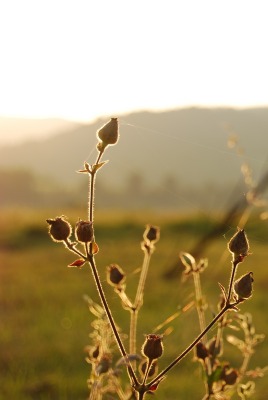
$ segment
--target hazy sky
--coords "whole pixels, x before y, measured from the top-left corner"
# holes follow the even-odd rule
[[[268,105],[268,82],[267,78],[268,64],[267,48],[268,28],[267,20],[268,2],[257,0],[105,0],[7,0],[0,2],[0,116],[47,117],[57,117],[78,120],[89,120],[101,115],[111,115],[137,109],[162,109],[191,105],[218,105],[245,106]]]

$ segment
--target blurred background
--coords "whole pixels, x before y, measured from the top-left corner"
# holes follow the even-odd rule
[[[137,1],[133,3],[122,1],[21,1],[11,0],[0,5],[0,42],[1,56],[0,79],[0,340],[0,398],[27,399],[85,399],[88,393],[86,383],[90,368],[86,363],[83,348],[88,344],[92,318],[83,299],[84,293],[98,299],[87,270],[64,269],[73,260],[71,254],[49,240],[45,219],[65,214],[74,226],[78,218],[87,218],[88,181],[85,175],[77,173],[87,161],[91,165],[96,159],[96,131],[112,117],[119,117],[120,140],[117,145],[107,149],[106,158],[110,162],[99,171],[96,186],[96,230],[101,251],[97,257],[105,283],[105,266],[112,262],[122,263],[130,277],[129,290],[133,293],[141,259],[139,245],[146,222],[161,225],[162,236],[148,289],[148,304],[140,321],[139,340],[143,344],[143,335],[161,322],[156,310],[165,303],[163,314],[166,318],[193,298],[192,286],[184,288],[178,258],[179,251],[193,252],[196,257],[208,257],[212,266],[203,282],[211,303],[208,318],[212,317],[219,295],[217,281],[227,285],[230,262],[225,249],[228,240],[239,226],[247,229],[253,254],[245,262],[245,271],[254,270],[255,294],[243,310],[252,312],[259,333],[268,333],[263,313],[267,306],[265,261],[267,252],[268,116],[267,58],[265,52],[268,30],[266,22],[266,4],[262,1]],[[199,367],[190,358],[177,369],[156,395],[158,399],[203,397],[202,379]],[[184,323],[182,315],[174,325],[174,332],[166,340],[166,362],[177,350],[177,344],[187,345],[189,335],[196,336],[192,328],[196,315],[192,310]],[[105,288],[122,330],[127,330],[127,321],[112,290]],[[250,367],[266,366],[268,346],[265,340]],[[265,378],[256,382],[256,400],[264,400],[268,389]],[[192,385],[192,373],[200,384]],[[175,384],[180,378],[180,394]],[[239,366],[239,355],[232,362]]]

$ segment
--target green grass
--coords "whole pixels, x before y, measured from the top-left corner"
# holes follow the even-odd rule
[[[90,343],[89,335],[93,318],[83,298],[84,293],[99,301],[88,266],[78,270],[66,266],[76,258],[61,245],[54,243],[48,238],[45,219],[62,213],[54,212],[31,213],[22,211],[8,212],[1,216],[0,247],[1,254],[0,275],[0,312],[1,316],[0,343],[0,399],[37,400],[85,400],[88,394],[86,382],[90,369],[85,360],[84,347]],[[144,334],[151,333],[155,327],[180,308],[194,299],[191,282],[183,283],[179,272],[170,281],[163,276],[176,262],[180,251],[189,251],[198,239],[215,222],[198,217],[184,218],[144,213],[130,216],[117,213],[111,215],[96,213],[96,237],[100,250],[96,259],[104,287],[116,321],[123,332],[127,333],[129,314],[121,308],[119,299],[105,281],[105,266],[112,262],[118,263],[127,273],[127,292],[133,297],[138,275],[135,271],[141,266],[142,260],[140,245],[145,223],[152,223],[161,226],[161,238],[154,253],[146,287],[145,302],[140,314],[138,329],[138,345],[143,344]],[[253,270],[255,280],[254,297],[241,306],[241,311],[248,311],[253,314],[257,332],[268,334],[266,321],[268,276],[266,264],[267,252],[267,225],[254,218],[248,225],[248,234],[253,254],[240,266],[240,274]],[[156,399],[201,399],[204,392],[199,364],[194,363],[190,354],[169,374],[156,393]],[[230,257],[225,251],[228,239],[221,235],[206,251],[204,255],[209,258],[209,266],[202,276],[204,291],[211,306],[208,312],[208,319],[215,312],[219,294],[218,281],[227,286],[230,268]],[[171,323],[172,332],[164,338],[165,351],[159,366],[164,367],[175,355],[180,353],[198,333],[198,327],[195,310],[190,310]],[[268,357],[267,340],[258,347],[251,366],[266,366]],[[256,400],[266,400],[268,386],[265,378],[257,380]],[[85,218],[81,210],[69,214],[72,225],[79,217]],[[238,352],[229,350],[234,362],[239,364]],[[225,228],[228,238],[234,233],[235,228]]]

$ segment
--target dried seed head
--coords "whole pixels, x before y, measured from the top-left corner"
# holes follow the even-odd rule
[[[235,384],[237,382],[239,375],[238,371],[236,369],[225,367],[222,372],[221,374],[221,378],[226,384],[231,386]]]
[[[250,297],[251,297],[253,289],[253,274],[254,273],[250,272],[241,277],[241,278],[235,281],[234,286],[234,290],[240,300],[246,299]]]
[[[99,355],[100,351],[99,344],[98,346],[93,349],[92,348],[92,352],[91,354],[93,359],[97,359]]]
[[[93,241],[94,237],[94,232],[92,222],[88,221],[79,220],[76,224],[75,233],[77,241],[84,243],[88,243]]]
[[[233,255],[234,260],[238,259],[241,256],[246,256],[248,255],[249,247],[249,243],[245,232],[244,229],[240,230],[239,228],[238,230],[235,234],[230,240],[228,244],[228,248],[229,250]]]
[[[162,341],[163,335],[150,334],[146,335],[146,339],[142,347],[142,354],[150,360],[152,360],[160,358],[163,352],[163,345]]]
[[[196,356],[198,359],[203,360],[209,356],[209,353],[206,347],[202,342],[198,342],[195,348]]]
[[[57,242],[67,240],[71,234],[72,230],[71,225],[62,217],[57,217],[54,219],[47,219],[46,221],[49,225],[49,233],[52,239]]]
[[[223,342],[222,338],[219,340],[218,341],[216,337],[214,337],[208,342],[207,347],[208,345],[208,351],[211,356],[218,356],[222,355],[223,351]]]
[[[118,119],[116,118],[111,118],[111,120],[100,128],[97,132],[98,137],[102,143],[101,144],[97,146],[98,150],[103,150],[106,146],[111,145],[115,145],[118,140],[119,135],[118,128]]]
[[[160,236],[160,228],[156,226],[151,225],[147,225],[145,231],[143,235],[144,241],[147,242],[155,243],[159,240]]]
[[[96,372],[98,375],[106,373],[109,369],[111,365],[111,360],[109,355],[103,355],[99,363],[96,368]]]
[[[122,269],[116,264],[112,264],[107,267],[107,280],[110,285],[115,286],[120,286],[125,280],[125,275]]]

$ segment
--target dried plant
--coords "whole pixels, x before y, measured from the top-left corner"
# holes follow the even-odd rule
[[[69,266],[80,268],[86,264],[90,267],[101,302],[101,306],[87,298],[89,309],[95,318],[92,324],[91,343],[86,349],[88,362],[91,366],[91,372],[88,382],[90,392],[89,399],[134,399],[143,400],[146,394],[155,392],[163,379],[167,377],[169,371],[173,368],[188,354],[194,349],[195,359],[201,362],[204,373],[205,393],[202,400],[217,399],[231,399],[236,391],[242,399],[248,399],[254,391],[254,378],[262,376],[267,369],[248,370],[249,361],[256,345],[263,340],[263,335],[256,334],[250,314],[239,314],[238,306],[252,297],[253,287],[253,273],[249,272],[237,278],[238,267],[249,254],[249,242],[244,229],[238,229],[227,245],[232,257],[229,282],[227,289],[219,283],[221,294],[217,313],[211,321],[207,322],[205,311],[207,307],[202,291],[201,276],[209,264],[205,258],[197,261],[190,253],[181,252],[180,259],[185,268],[184,274],[193,278],[195,293],[195,301],[201,333],[163,369],[159,372],[157,362],[163,353],[163,336],[155,333],[147,334],[142,348],[138,351],[136,346],[138,315],[143,304],[145,283],[151,259],[160,236],[160,230],[157,226],[147,225],[142,240],[143,261],[135,297],[131,299],[126,292],[125,273],[118,264],[110,264],[107,268],[107,280],[121,300],[122,307],[129,312],[130,318],[128,337],[129,341],[128,348],[126,346],[126,336],[120,332],[112,314],[103,289],[95,259],[99,250],[94,231],[94,213],[95,183],[97,174],[106,163],[102,158],[108,147],[117,143],[119,135],[117,118],[113,118],[97,131],[97,158],[94,164],[90,165],[86,162],[79,172],[87,175],[89,179],[88,220],[78,220],[74,229],[75,241],[71,241],[72,227],[64,216],[48,219],[50,237],[55,241],[63,243],[68,250],[78,256]],[[240,350],[242,359],[240,368],[234,368],[224,358],[224,348],[223,344],[226,340]],[[231,327],[244,333],[244,339],[229,334],[225,339],[225,330]],[[129,384],[124,387],[120,377],[123,369],[127,369]],[[212,327],[216,328],[213,337],[209,339],[208,334]],[[114,362],[117,347],[121,355]]]

